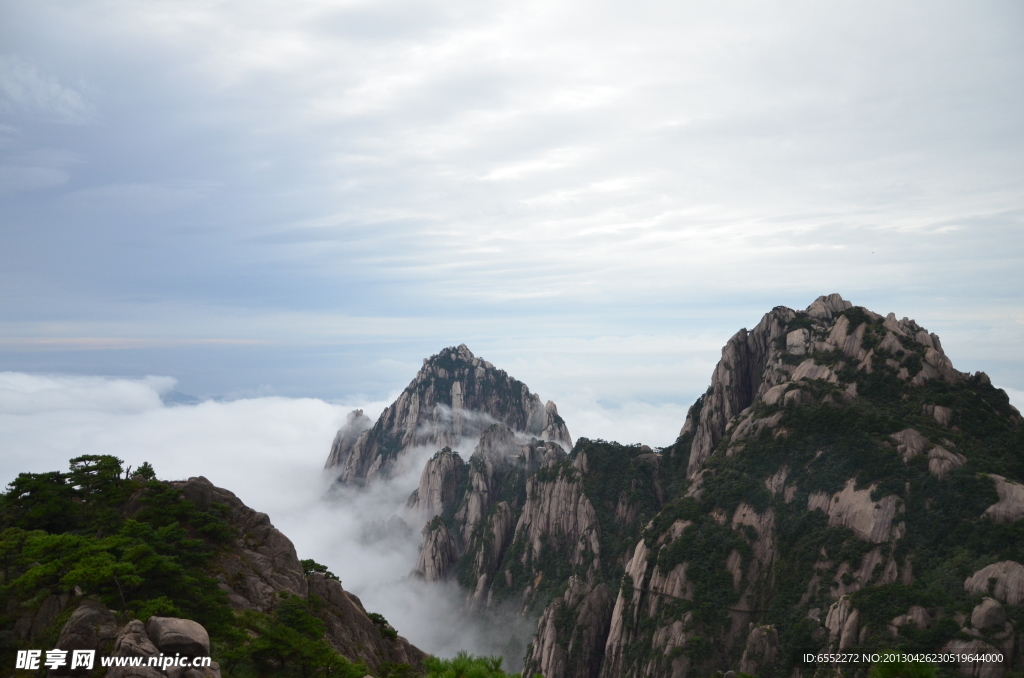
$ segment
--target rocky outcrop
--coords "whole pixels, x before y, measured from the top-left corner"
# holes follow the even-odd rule
[[[179,655],[191,657],[208,656],[210,652],[210,640],[206,629],[201,625],[191,620],[165,617],[153,616],[146,622],[146,633],[160,651],[166,655]]]
[[[681,431],[693,430],[694,434],[687,471],[688,476],[692,476],[722,438],[731,419],[751,405],[765,381],[765,369],[777,343],[785,337],[784,327],[793,316],[792,310],[779,308],[767,314],[752,331],[741,330],[733,336],[722,350],[722,356],[712,376],[711,385],[701,404],[698,421],[693,422],[689,416]]]
[[[991,598],[986,598],[973,609],[971,617],[971,627],[980,630],[995,628],[1002,628],[1006,622],[1007,618],[1004,608],[999,602]]]
[[[746,645],[740,663],[740,672],[756,675],[775,664],[779,648],[779,640],[776,628],[771,625],[756,625],[751,623]]]
[[[347,415],[346,422],[338,431],[332,444],[325,468],[330,468],[339,465],[352,450],[361,434],[373,426],[373,422],[365,415],[361,409],[356,409]]]
[[[860,628],[860,612],[853,607],[848,597],[844,596],[830,607],[824,625],[829,631],[829,645],[841,651],[845,650],[856,644]]]
[[[445,579],[458,558],[458,547],[447,526],[441,520],[435,520],[428,524],[423,531],[424,538],[415,570],[416,574],[429,581],[437,581]]]
[[[523,384],[488,362],[474,356],[464,344],[454,348],[448,348],[427,360],[414,379],[394,403],[385,409],[373,426],[354,433],[366,424],[358,415],[352,417],[335,439],[325,468],[344,484],[362,484],[371,478],[387,475],[396,461],[406,451],[416,447],[441,448],[446,446],[456,448],[465,438],[474,441],[492,424],[501,423],[528,436],[551,440],[571,449],[572,442],[567,429],[553,402],[544,403]]]
[[[943,446],[935,446],[928,453],[929,472],[940,480],[944,479],[950,472],[958,468],[962,467],[967,460],[964,455],[946,450]]]
[[[94,650],[99,654],[105,654],[117,636],[117,622],[114,614],[101,603],[91,599],[84,599],[72,613],[60,631],[56,645],[58,649],[67,651],[78,650]]]
[[[230,491],[216,487],[204,477],[192,477],[186,481],[169,483],[199,508],[205,509],[216,503],[228,508],[227,521],[237,534],[233,549],[222,553],[215,566],[222,573],[218,576],[221,588],[228,593],[229,602],[237,609],[255,609],[265,612],[272,610],[279,599],[279,592],[283,591],[304,597],[308,594],[306,578],[292,542],[271,523],[267,514],[250,509]]]
[[[186,481],[169,483],[200,508],[207,509],[217,503],[225,508],[225,522],[237,535],[233,543],[221,550],[214,564],[220,588],[226,592],[231,606],[238,611],[251,609],[266,613],[273,611],[284,593],[306,598],[312,592],[326,602],[325,619],[327,626],[326,640],[345,657],[364,660],[371,669],[386,661],[417,665],[424,654],[400,636],[394,640],[382,637],[356,598],[342,589],[340,583],[318,574],[306,576],[291,540],[273,526],[268,516],[247,506],[230,491],[215,486],[204,477],[193,477]],[[190,620],[161,621],[160,617],[152,617],[146,627],[147,635],[160,650],[166,652],[165,646],[183,654],[197,651],[206,630]],[[129,506],[140,506],[140,501],[129,501]],[[126,634],[124,643],[133,644]]]
[[[336,650],[354,661],[363,660],[369,667],[377,667],[381,662],[402,663],[418,666],[426,655],[400,635],[395,641],[383,636],[378,626],[368,616],[359,598],[343,589],[340,582],[317,572],[309,576],[309,591],[320,599],[330,613],[326,618],[327,628],[326,638]]]
[[[614,598],[605,583],[592,588],[579,577],[572,576],[564,594],[554,599],[543,612],[538,623],[538,630],[527,656],[523,675],[541,674],[547,678],[597,678],[600,672]],[[564,623],[566,618],[571,619],[571,624]]]
[[[845,387],[842,398],[856,399],[856,383],[840,384],[839,374],[847,364],[870,375],[879,359],[904,381],[910,380],[918,386],[938,377],[954,385],[968,376],[956,371],[942,350],[938,338],[907,318],[897,321],[893,313],[886,317],[855,307],[835,293],[817,299],[802,313],[780,306],[765,315],[753,330],[742,329],[729,340],[712,375],[710,388],[690,410],[679,437],[691,434],[687,474],[691,479],[724,438],[730,448],[777,425],[779,414],[751,408],[757,402],[774,407],[793,407],[810,402],[815,396],[800,385],[820,381]],[[905,461],[922,452],[920,439],[904,431],[896,435]],[[955,413],[947,407],[926,404],[924,411],[942,425],[949,425]],[[942,458],[935,466],[946,469],[957,462]],[[873,324],[868,341],[868,322]],[[923,359],[913,357],[919,350]],[[908,365],[917,371],[912,376]]]
[[[891,437],[897,444],[897,450],[902,457],[904,462],[908,462],[917,456],[924,453],[929,444],[928,439],[912,428],[908,428],[892,435]]]
[[[849,479],[843,490],[830,496],[825,493],[815,493],[809,496],[808,510],[820,509],[829,515],[829,525],[848,527],[863,540],[878,543],[888,541],[893,527],[893,520],[900,508],[901,503],[898,497],[891,495],[881,498],[877,503],[870,498],[875,487],[855,490],[855,479]]]
[[[972,594],[989,595],[1007,605],[1018,605],[1024,602],[1024,566],[1014,561],[1002,561],[988,566],[976,572],[964,582],[965,589]]]
[[[430,517],[440,514],[446,506],[455,504],[460,481],[465,473],[465,465],[459,455],[446,447],[434,455],[427,463],[422,472],[418,488],[408,502],[410,507],[418,509]]]
[[[155,657],[161,654],[167,656],[210,657],[210,641],[206,629],[192,620],[166,617],[151,617],[146,625],[136,619],[129,620],[119,630],[116,616],[99,601],[84,598],[61,629],[56,648],[69,651],[82,649],[95,650],[97,656],[132,657]],[[104,674],[109,678],[220,678],[219,666],[214,662],[210,666],[199,669],[184,669],[180,667],[152,667],[148,666],[111,668]],[[67,666],[47,672],[51,676],[86,675],[82,668],[72,669]]]
[[[584,493],[577,466],[552,467],[556,477],[549,479],[536,474],[527,480],[527,499],[515,530],[514,540],[522,540],[529,545],[529,555],[535,559],[540,557],[542,547],[546,541],[565,554],[572,566],[579,567],[588,559],[594,571],[599,568],[600,548],[600,529],[594,508]]]
[[[1000,500],[986,509],[985,514],[997,523],[1007,523],[1016,521],[1024,518],[1024,485],[1010,481],[1002,476],[994,474],[989,474],[989,478],[993,481]]]

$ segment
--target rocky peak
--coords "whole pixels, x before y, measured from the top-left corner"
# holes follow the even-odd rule
[[[836,293],[816,298],[803,312],[779,306],[766,314],[752,330],[742,329],[727,342],[712,376],[710,388],[689,411],[679,436],[693,435],[686,475],[692,477],[725,436],[735,441],[776,427],[781,417],[761,416],[753,412],[757,403],[773,408],[791,406],[814,399],[812,384],[819,381],[838,386],[843,398],[856,399],[858,377],[879,371],[889,372],[902,383],[918,387],[936,378],[953,385],[970,376],[956,371],[944,353],[938,336],[929,332],[907,317],[898,321],[893,313],[883,316],[852,304]],[[933,406],[937,420],[944,413]]]
[[[488,362],[476,356],[464,345],[445,349],[425,361],[416,376],[395,402],[386,409],[372,426],[361,412],[353,412],[336,437],[325,466],[342,482],[361,484],[374,477],[387,475],[397,459],[408,450],[417,447],[472,447],[486,429],[496,423],[504,424],[514,432],[556,442],[569,449],[573,441],[553,402],[545,403],[524,384]]]

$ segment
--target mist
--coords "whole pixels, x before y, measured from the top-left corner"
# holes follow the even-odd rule
[[[267,513],[276,527],[293,541],[300,558],[314,558],[339,576],[345,589],[359,596],[368,611],[379,612],[410,642],[433,655],[452,656],[459,650],[504,657],[506,669],[518,670],[537,620],[519,617],[515,609],[503,609],[472,617],[465,609],[466,593],[453,583],[429,583],[413,576],[425,518],[405,506],[427,459],[437,450],[425,446],[408,451],[389,478],[363,488],[331,487],[332,477],[322,469],[333,438],[351,410],[358,407],[375,420],[387,402],[329,403],[319,399],[267,397],[171,406],[161,399],[173,390],[176,381],[168,376],[127,379],[0,372],[0,436],[4,441],[4,453],[0,458],[0,481],[5,485],[22,472],[67,471],[68,459],[85,454],[113,454],[134,468],[149,460],[161,479],[174,480],[203,475],[216,485],[231,490],[250,507]],[[452,446],[467,460],[477,441],[463,438]]]

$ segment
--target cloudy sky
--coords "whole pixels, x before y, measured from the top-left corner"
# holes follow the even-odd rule
[[[573,434],[670,443],[688,404],[705,388],[723,342],[777,304],[805,308],[817,295],[834,292],[876,311],[909,316],[938,334],[959,370],[986,370],[998,385],[1024,391],[1024,6],[1017,2],[635,2],[404,0],[309,2],[0,0],[0,370],[29,374],[174,378],[177,390],[200,397],[313,397],[340,404],[385,401],[410,381],[423,357],[461,342],[560,404]]]
[[[416,469],[346,504],[321,503],[321,470],[334,432],[354,405],[374,415],[411,380],[424,357],[461,342],[558,404],[572,434],[665,446],[674,440],[689,404],[704,390],[725,340],[778,304],[803,309],[818,295],[834,292],[878,312],[909,316],[939,335],[956,368],[987,373],[1024,410],[1024,4],[1007,2],[692,2],[397,0],[306,2],[182,0],[0,0],[0,487],[20,472],[61,469],[78,454],[114,453],[134,467],[148,459],[164,479],[203,474],[272,517],[301,554],[328,564],[350,588],[428,652],[496,651],[485,625],[465,627],[458,596],[409,582],[417,538],[366,546],[365,530],[400,507],[416,483]]]

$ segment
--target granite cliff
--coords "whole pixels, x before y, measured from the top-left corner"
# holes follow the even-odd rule
[[[778,307],[727,341],[708,389],[691,407],[675,443],[661,450],[582,438],[567,452],[568,434],[521,435],[535,405],[513,408],[519,419],[492,417],[472,448],[450,449],[451,436],[433,439],[446,445],[426,466],[411,501],[427,520],[418,573],[426,579],[455,579],[464,589],[471,610],[509,604],[538,621],[524,669],[550,678],[699,677],[730,670],[765,676],[808,677],[825,668],[804,662],[804,654],[830,650],[1001,653],[1004,661],[940,666],[940,673],[1000,678],[1020,669],[1024,624],[1024,428],[1019,414],[985,374],[956,371],[938,337],[908,318],[879,315],[834,295],[820,297],[802,311]],[[436,360],[413,381],[418,390],[439,374]],[[398,402],[376,424],[394,419]],[[853,676],[858,666],[838,667]]]

